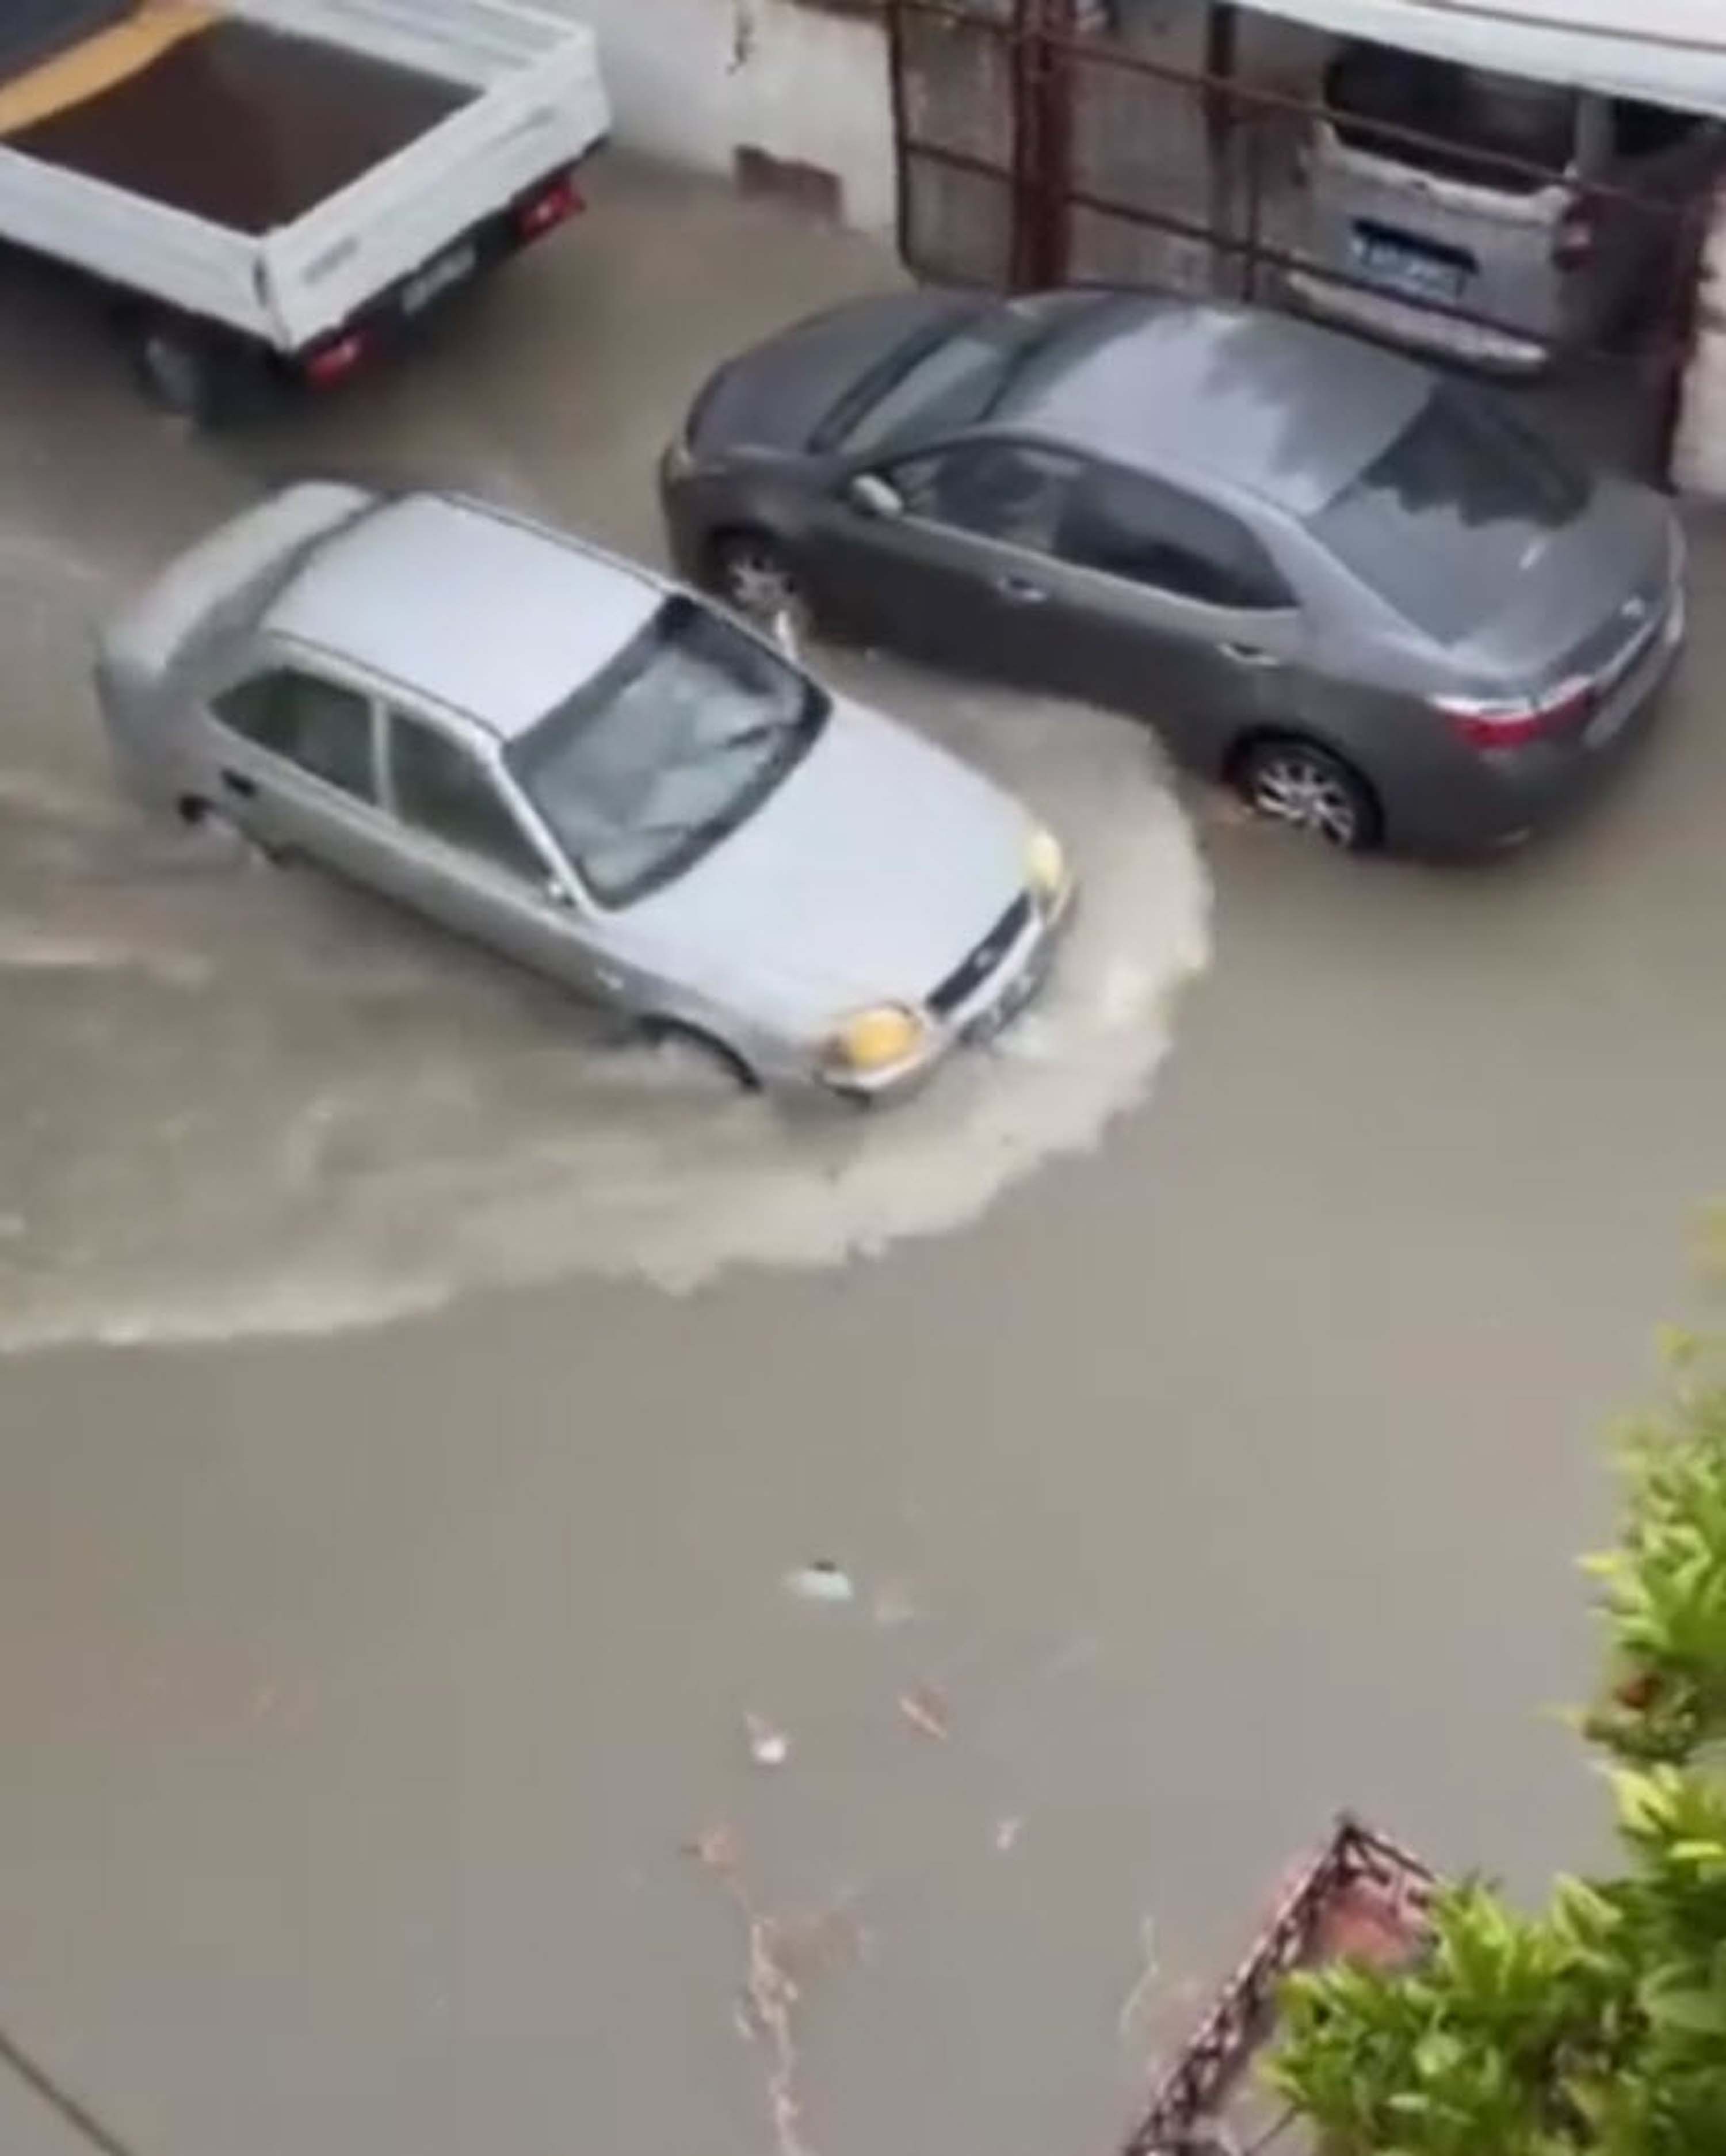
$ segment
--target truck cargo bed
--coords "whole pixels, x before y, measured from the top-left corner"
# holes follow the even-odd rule
[[[472,89],[372,55],[237,18],[228,18],[175,44],[148,66],[106,90],[10,136],[8,148],[237,232],[257,236],[288,225],[424,135],[473,97]]]
[[[116,289],[129,340],[152,342],[147,381],[157,382],[155,346],[172,341],[182,403],[187,343],[249,357],[259,349],[297,369],[357,334],[375,341],[383,319],[402,322],[580,207],[570,176],[606,134],[609,117],[593,30],[536,0],[29,0],[32,35],[13,49],[36,55],[22,73],[0,59],[0,242],[33,249]],[[42,42],[56,21],[70,37]]]

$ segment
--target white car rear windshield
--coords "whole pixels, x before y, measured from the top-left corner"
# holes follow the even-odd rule
[[[1498,74],[1400,50],[1364,44],[1349,47],[1332,66],[1325,90],[1338,135],[1349,146],[1410,167],[1507,192],[1533,192],[1546,176],[1565,172],[1575,156],[1579,108],[1576,93],[1559,86]],[[1539,172],[1522,172],[1520,164],[1539,167]]]
[[[607,904],[625,905],[685,872],[755,810],[804,754],[829,713],[825,694],[772,649],[708,608],[685,597],[673,597],[614,660],[505,752],[509,767],[593,894]]]
[[[1307,524],[1311,532],[1333,555],[1412,624],[1441,643],[1452,644],[1502,611],[1520,572],[1550,535],[1577,521],[1590,500],[1591,480],[1489,399],[1445,384],[1436,388],[1410,425]]]

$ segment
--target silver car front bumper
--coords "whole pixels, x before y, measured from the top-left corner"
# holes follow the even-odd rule
[[[1037,998],[1051,973],[1062,937],[1077,906],[1077,882],[1071,878],[1053,906],[1031,899],[1027,924],[1004,952],[961,1001],[940,1012],[925,1009],[926,1029],[916,1055],[876,1073],[822,1072],[822,1084],[846,1100],[869,1104],[903,1097],[918,1090],[951,1055],[962,1047],[982,1047],[998,1038]]]

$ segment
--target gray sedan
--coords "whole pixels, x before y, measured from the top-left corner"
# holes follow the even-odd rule
[[[1073,886],[1059,843],[994,784],[884,717],[829,694],[770,640],[691,595],[563,536],[469,501],[424,495],[380,501],[342,485],[294,487],[222,528],[172,567],[103,639],[98,690],[123,766],[145,795],[187,817],[228,820],[269,850],[307,855],[569,983],[622,1004],[654,1031],[694,1042],[745,1080],[810,1081],[853,1098],[876,1098],[922,1078],[956,1043],[988,1037],[1021,1006],[1040,981]]]
[[[1121,294],[1061,292],[997,302],[933,291],[866,300],[797,326],[722,370],[705,388],[662,465],[662,497],[679,561],[744,607],[773,609],[800,598],[837,629],[953,665],[1143,713],[1199,769],[1234,783],[1257,810],[1343,846],[1477,847],[1522,837],[1630,736],[1683,636],[1682,538],[1670,507],[1650,489],[1575,467],[1526,429],[1492,396],[1332,331],[1270,314]]]

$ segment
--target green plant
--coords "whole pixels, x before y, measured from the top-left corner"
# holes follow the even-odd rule
[[[1599,1582],[1610,1655],[1602,1697],[1581,1725],[1610,1761],[1626,1868],[1608,1880],[1559,1879],[1543,1912],[1518,1915],[1487,1884],[1467,1881],[1436,1898],[1430,1952],[1400,1971],[1340,1963],[1290,1978],[1270,2078],[1338,2156],[1726,2156],[1726,1389],[1715,1344],[1681,1336],[1668,1343],[1674,1378],[1667,1405],[1623,1433],[1626,1517],[1618,1547],[1586,1563]]]

